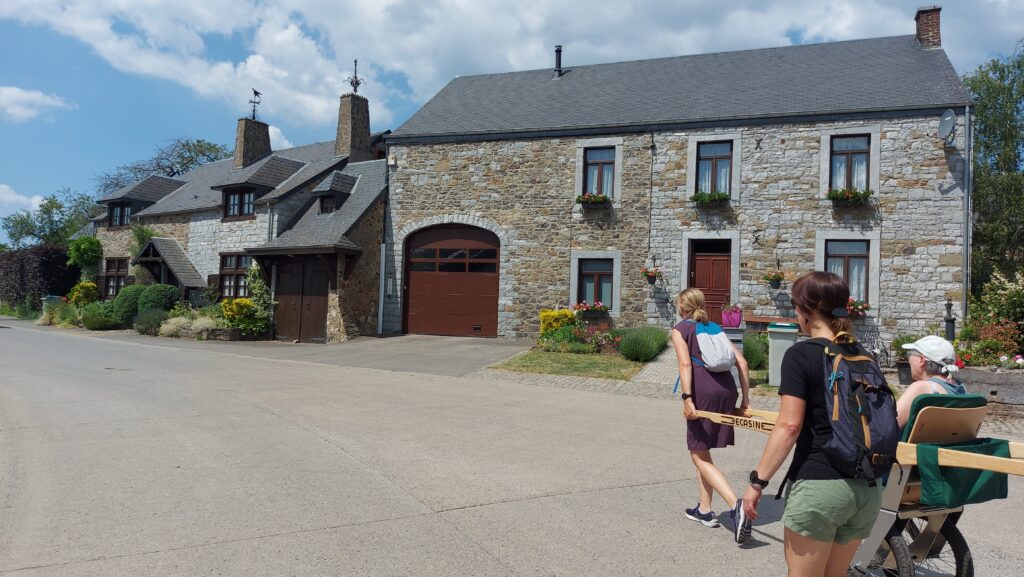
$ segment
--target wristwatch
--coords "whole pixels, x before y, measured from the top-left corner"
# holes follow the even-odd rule
[[[684,401],[692,398],[693,396],[692,394],[683,392],[681,396]]]
[[[769,480],[763,480],[759,478],[756,469],[750,472],[750,476],[749,480],[752,485],[756,485],[762,489],[766,488],[769,484]]]

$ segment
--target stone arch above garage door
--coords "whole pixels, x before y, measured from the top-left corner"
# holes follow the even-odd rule
[[[515,287],[514,276],[511,272],[511,261],[518,244],[515,231],[506,229],[490,220],[470,215],[449,214],[425,218],[409,222],[402,226],[393,238],[390,251],[388,267],[394,276],[393,285],[395,298],[388,303],[386,312],[388,330],[398,332],[401,328],[403,317],[402,287],[406,256],[404,252],[407,239],[412,234],[422,229],[438,225],[451,224],[463,224],[483,229],[494,233],[500,241],[499,270],[504,272],[499,277],[498,308],[498,337],[517,338],[516,320],[511,310]]]

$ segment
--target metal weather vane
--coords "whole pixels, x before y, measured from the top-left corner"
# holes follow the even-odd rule
[[[251,116],[252,120],[257,120],[257,108],[261,101],[261,93],[254,88],[252,90],[253,94],[253,98],[249,102],[252,106],[252,112]]]
[[[359,78],[357,72],[358,65],[358,61],[356,58],[354,61],[354,70],[353,75],[347,78],[347,82],[351,85],[353,90],[353,94],[356,94],[358,91],[358,87],[364,84],[365,82],[363,79]]]

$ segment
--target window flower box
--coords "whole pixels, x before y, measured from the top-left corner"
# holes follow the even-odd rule
[[[658,280],[662,278],[663,274],[661,267],[643,267],[640,272],[642,276],[646,279],[649,284],[654,285]]]
[[[851,296],[846,307],[850,317],[855,318],[865,316],[872,307],[866,302],[857,300],[852,297]]]
[[[576,197],[576,203],[580,205],[584,209],[595,209],[606,208],[610,206],[611,200],[608,195],[600,194],[585,193]]]
[[[784,274],[780,271],[773,271],[763,275],[762,280],[766,282],[770,288],[777,290],[777,289],[781,288],[782,283],[785,279]]]
[[[600,301],[597,301],[591,304],[584,301],[582,301],[575,304],[572,308],[578,317],[586,319],[600,318],[608,315],[609,311],[609,307]]]
[[[832,189],[827,194],[827,198],[837,205],[854,206],[864,206],[869,204],[870,200],[874,193],[869,189],[860,190],[856,189]]]
[[[718,191],[716,192],[695,192],[692,198],[695,205],[700,208],[720,208],[728,205],[731,199],[730,193]]]

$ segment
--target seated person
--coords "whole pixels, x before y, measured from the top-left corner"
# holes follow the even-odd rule
[[[956,377],[958,369],[955,363],[955,349],[949,341],[937,336],[926,336],[913,343],[901,345],[908,351],[908,358],[914,382],[906,388],[897,403],[897,412],[899,427],[904,427],[908,421],[913,400],[920,395],[929,393],[963,395],[967,393],[965,387]]]

